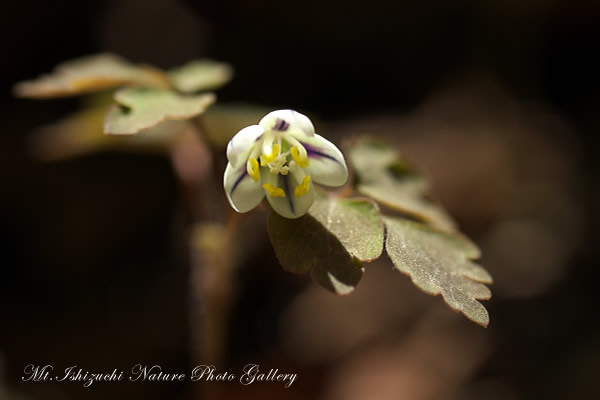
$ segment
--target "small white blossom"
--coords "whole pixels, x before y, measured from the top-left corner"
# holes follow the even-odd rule
[[[292,110],[278,110],[267,114],[258,124],[247,127],[238,132],[230,141],[227,148],[228,163],[224,176],[224,186],[227,197],[232,207],[239,212],[246,212],[257,206],[265,196],[274,210],[281,215],[288,218],[296,218],[305,214],[314,201],[314,183],[330,186],[343,186],[348,179],[348,171],[343,155],[336,146],[316,133],[312,122],[304,115]]]

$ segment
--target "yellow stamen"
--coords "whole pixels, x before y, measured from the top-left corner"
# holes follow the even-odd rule
[[[270,155],[266,155],[264,154],[260,156],[260,160],[261,166],[265,166],[269,163],[276,159],[279,154],[280,150],[280,145],[276,143],[272,145],[272,150]]]
[[[304,168],[308,167],[309,163],[308,157],[306,153],[306,151],[300,152],[298,151],[298,147],[294,145],[291,149],[291,154],[296,164],[302,168]]]
[[[299,197],[307,193],[310,189],[310,176],[306,175],[303,180],[294,190],[294,195],[295,197]]]
[[[262,185],[265,190],[270,196],[275,197],[281,197],[285,198],[286,196],[284,190],[278,187],[276,187],[268,183],[266,183]]]
[[[247,171],[250,176],[254,181],[255,182],[257,182],[260,177],[259,165],[257,160],[254,158],[250,158],[247,163]]]

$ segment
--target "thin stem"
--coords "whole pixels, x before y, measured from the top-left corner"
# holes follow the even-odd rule
[[[226,203],[221,183],[225,165],[220,150],[208,143],[202,123],[197,117],[194,121],[204,143],[210,150],[212,157],[211,171],[201,183],[191,184],[180,179],[182,192],[190,218],[190,269],[189,302],[190,356],[192,365],[213,365],[218,368],[223,366],[225,356],[230,314],[234,292],[232,282],[234,258],[229,245],[236,242],[244,216],[222,207]],[[191,398],[218,398],[221,386],[215,383],[201,381],[192,384]]]

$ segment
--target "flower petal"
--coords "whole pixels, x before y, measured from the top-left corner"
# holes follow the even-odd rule
[[[259,182],[255,182],[247,173],[245,164],[238,168],[234,168],[231,163],[228,163],[224,175],[224,187],[228,201],[235,210],[241,213],[246,212],[256,207],[261,201],[264,196],[264,191]]]
[[[307,173],[311,176],[313,180],[317,183],[329,186],[341,186],[346,183],[348,176],[348,170],[342,153],[335,145],[316,133],[312,138],[307,138],[301,141],[307,150],[309,161],[309,165],[306,169]]]
[[[263,183],[269,184],[273,187],[281,188],[285,194],[285,197],[271,196],[268,192],[266,196],[269,203],[276,212],[284,217],[292,219],[297,218],[305,214],[313,203],[314,199],[314,191],[311,182],[309,192],[297,197],[295,195],[295,188],[302,183],[305,175],[301,168],[297,168],[298,173],[290,173],[287,175],[273,174],[268,172],[263,175]]]
[[[241,164],[246,162],[253,145],[260,136],[264,133],[264,129],[258,125],[253,125],[242,129],[231,139],[227,147],[227,160],[235,167],[239,167]]]
[[[304,115],[293,110],[279,110],[271,112],[261,119],[259,125],[263,127],[266,130],[284,131],[293,134],[297,134],[301,137],[307,136],[312,137],[315,133],[315,129],[309,118]]]

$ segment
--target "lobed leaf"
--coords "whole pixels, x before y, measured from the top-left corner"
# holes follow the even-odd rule
[[[272,211],[268,218],[267,224],[269,237],[282,266],[286,271],[301,274],[310,272],[313,279],[322,286],[340,295],[351,293],[362,277],[363,269],[359,261],[349,253],[339,239],[312,216],[307,214],[297,219],[287,219]]]
[[[105,53],[81,58],[66,62],[57,66],[51,74],[42,75],[36,80],[20,82],[14,86],[15,95],[22,97],[45,98],[77,95],[90,92],[103,90],[129,84],[147,87],[169,87],[168,77],[161,71],[149,66],[132,64],[114,54]]]
[[[169,71],[168,75],[174,87],[178,90],[185,93],[191,93],[204,90],[212,90],[222,86],[231,80],[233,74],[233,70],[229,64],[214,61],[212,60],[202,59],[192,61],[182,66]]]
[[[396,152],[386,145],[369,138],[360,138],[350,148],[349,157],[357,177],[357,190],[361,193],[374,199],[384,205],[445,231],[456,231],[456,224],[443,208],[433,202],[426,197],[428,186],[425,180],[414,171]]]
[[[489,315],[485,308],[478,300],[485,300],[491,298],[491,292],[483,283],[492,284],[492,278],[485,269],[471,260],[479,256],[479,251],[475,245],[463,236],[439,231],[422,224],[402,219],[385,217],[384,221],[387,231],[386,250],[393,263],[398,270],[410,276],[414,284],[422,290],[431,295],[441,294],[445,302],[453,309],[462,313],[468,318],[483,326],[487,326],[489,322]]]
[[[211,93],[192,96],[181,96],[170,90],[139,88],[126,88],[115,93],[115,100],[121,105],[112,107],[105,120],[104,129],[106,134],[121,135],[134,134],[156,125],[165,120],[182,120],[191,118],[204,112],[215,100],[215,96]]]
[[[359,260],[365,262],[373,261],[381,255],[383,248],[384,230],[377,205],[367,199],[343,199],[331,197],[319,197],[315,201],[309,212],[323,227],[337,237],[348,252]]]

